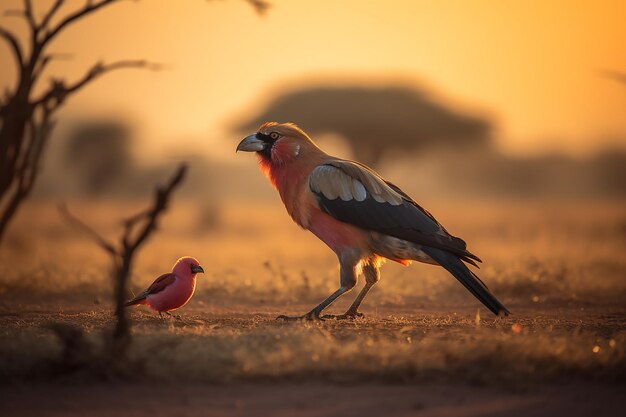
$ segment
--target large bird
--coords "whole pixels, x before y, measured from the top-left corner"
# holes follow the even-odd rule
[[[480,259],[468,251],[463,240],[450,234],[433,216],[399,188],[365,165],[331,156],[322,151],[303,130],[291,123],[268,122],[261,125],[257,132],[243,139],[237,147],[237,151],[257,152],[261,169],[278,191],[288,213],[299,226],[312,232],[336,253],[340,264],[340,288],[305,315],[296,317],[278,316],[284,320],[306,319],[313,320],[323,318],[351,319],[362,316],[358,309],[365,296],[380,277],[379,269],[385,258],[407,265],[413,260],[442,266],[491,311],[497,315],[508,315],[509,311],[494,297],[483,282],[465,264],[475,265]],[[337,316],[321,316],[322,311],[342,295],[354,287],[361,272],[365,277],[365,285],[345,314]]]

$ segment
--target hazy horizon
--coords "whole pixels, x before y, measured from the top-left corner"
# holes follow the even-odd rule
[[[440,101],[453,108],[483,115],[494,122],[494,141],[501,151],[515,156],[558,152],[581,157],[607,147],[626,147],[626,86],[604,75],[602,71],[626,71],[626,54],[614,53],[619,44],[626,40],[626,28],[622,23],[626,5],[606,1],[572,8],[570,2],[511,2],[431,3],[412,1],[385,3],[380,1],[358,2],[272,1],[270,12],[260,17],[245,1],[219,2],[191,1],[177,7],[166,1],[123,2],[107,8],[68,29],[53,46],[55,52],[71,54],[73,58],[52,62],[40,85],[47,86],[47,75],[62,75],[69,80],[77,78],[96,61],[142,58],[165,64],[166,70],[154,73],[136,70],[121,71],[102,78],[72,99],[60,115],[60,119],[123,115],[135,121],[141,137],[150,138],[146,153],[163,155],[184,143],[184,148],[221,157],[231,153],[230,145],[214,146],[228,137],[228,123],[261,107],[277,95],[300,88],[321,85],[385,85],[397,82],[423,88]],[[0,86],[10,86],[16,73],[5,43],[0,46]],[[1,16],[2,23],[13,30],[23,24],[13,16]],[[20,8],[20,1],[5,1],[3,9]],[[81,1],[70,1],[64,10],[80,7]],[[43,10],[47,1],[35,3]]]

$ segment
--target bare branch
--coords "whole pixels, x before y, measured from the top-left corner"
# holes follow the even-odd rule
[[[49,63],[61,55],[46,53],[46,48],[63,30],[84,17],[120,0],[84,0],[81,6],[66,13],[61,10],[68,3],[64,0],[49,0],[47,8],[43,9],[40,19],[35,8],[39,3],[32,0],[22,0],[22,10],[8,10],[5,15],[20,17],[27,22],[29,39],[20,40],[17,34],[0,25],[0,37],[9,45],[17,67],[17,82],[15,88],[0,91],[0,203],[8,201],[0,211],[0,241],[4,235],[7,224],[14,214],[19,204],[26,198],[38,176],[39,168],[39,160],[54,124],[52,117],[71,95],[107,72],[123,68],[145,68],[157,71],[161,66],[143,61],[121,61],[108,64],[100,63],[94,65],[78,80],[71,82],[60,79],[53,79],[49,88],[42,94],[36,96],[36,83],[48,68]],[[112,248],[107,242],[97,239],[109,252]],[[13,199],[11,192],[12,188],[17,190]],[[19,158],[21,164],[16,165]]]
[[[88,1],[83,8],[73,13],[66,17],[57,25],[53,28],[46,32],[46,34],[42,41],[42,45],[46,44],[52,39],[56,36],[65,28],[73,22],[79,19],[84,16],[94,12],[99,9],[105,6],[113,3],[119,0],[102,0],[100,1]]]
[[[21,47],[15,36],[10,32],[4,28],[0,27],[0,37],[4,38],[10,45],[16,60],[16,63],[21,72],[23,65],[24,65],[23,54]]]
[[[46,67],[49,63],[51,61],[54,59],[53,55],[46,55],[42,57],[36,62],[36,66],[33,70],[32,76],[33,82],[39,79],[40,75],[42,74]]]
[[[32,4],[31,0],[24,0],[24,16],[33,33],[33,36],[35,36],[39,30],[39,28],[36,23],[33,11]]]
[[[25,193],[30,193],[39,174],[42,154],[55,123],[51,118],[53,113],[50,109],[44,107],[40,109],[41,116],[40,121],[36,122],[34,116],[28,122],[30,140],[26,147],[24,158],[26,163],[20,167],[20,184],[23,188]]]
[[[156,71],[160,69],[161,65],[142,60],[129,60],[125,61],[119,61],[108,64],[97,63],[79,80],[68,86],[61,80],[52,80],[52,87],[38,99],[33,101],[33,105],[37,105],[48,101],[54,99],[61,103],[67,96],[85,86],[105,73],[115,70],[125,68],[143,68]]]
[[[53,54],[46,54],[40,57],[40,59],[36,62],[32,77],[33,81],[36,81],[41,75],[45,69],[48,64],[53,60],[58,59],[69,59],[74,55],[70,54],[57,53]]]
[[[114,246],[101,236],[94,230],[82,221],[69,212],[65,204],[60,204],[58,207],[60,214],[74,227],[90,236],[101,247],[107,252],[113,256],[119,256],[119,254],[114,247]]]
[[[184,178],[187,168],[185,164],[181,164],[175,173],[166,185],[162,187],[157,187],[155,200],[152,206],[127,220],[125,230],[121,240],[121,246],[115,247],[104,239],[90,227],[70,213],[65,205],[59,205],[59,212],[69,223],[91,236],[99,245],[112,255],[114,287],[113,299],[115,304],[116,323],[104,355],[106,369],[111,368],[111,364],[126,364],[128,348],[131,338],[130,328],[131,324],[128,318],[126,310],[127,288],[129,279],[132,272],[133,259],[139,246],[155,231],[158,217],[165,212],[171,194]],[[81,340],[82,334],[69,328],[54,327],[61,337],[67,335],[66,347]],[[141,232],[131,244],[130,240],[130,233],[133,225],[142,220],[146,220],[146,224]],[[82,360],[80,366],[91,363],[100,358],[88,356],[86,360]],[[78,352],[91,352],[91,347],[87,345],[77,348]],[[123,369],[127,367],[115,366],[112,369]],[[73,360],[73,355],[67,357]]]
[[[166,210],[170,199],[170,195],[174,190],[181,183],[185,176],[187,169],[186,164],[181,164],[168,183],[163,187],[158,187],[155,196],[154,205],[150,208],[130,218],[125,221],[125,229],[122,239],[122,250],[118,251],[115,247],[93,229],[76,217],[70,213],[65,204],[61,204],[58,208],[60,213],[69,223],[95,240],[97,244],[113,256],[119,256],[130,259],[135,251],[149,236],[156,228],[157,221],[160,215]],[[146,221],[145,225],[135,239],[131,240],[131,235],[133,227],[140,221]]]
[[[123,242],[126,250],[132,252],[143,243],[150,234],[156,229],[156,225],[159,215],[166,209],[172,192],[182,181],[186,175],[187,167],[185,164],[181,164],[168,183],[163,187],[158,187],[155,194],[154,206],[149,210],[132,217],[126,221],[126,231]],[[132,243],[129,240],[132,227],[141,220],[147,220],[143,228]]]
[[[42,21],[39,27],[42,29],[47,29],[47,27],[50,22],[50,21],[64,2],[64,0],[56,0],[52,7],[50,8],[42,20]]]
[[[36,145],[37,137],[37,129],[35,125],[35,121],[32,118],[27,121],[27,129],[28,133],[25,137],[22,147],[24,150],[18,154],[15,165],[15,169],[18,179],[18,186],[21,190],[26,191],[28,187],[26,179],[26,175],[32,159],[32,152]]]
[[[152,208],[148,208],[136,214],[131,217],[124,219],[122,222],[125,228],[130,229],[132,229],[135,225],[148,217],[152,211]]]

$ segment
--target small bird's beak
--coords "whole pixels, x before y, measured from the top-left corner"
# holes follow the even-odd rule
[[[252,134],[243,139],[238,145],[236,151],[256,152],[261,151],[265,149],[266,143],[261,140],[257,138],[256,134]]]
[[[199,265],[195,266],[192,266],[191,268],[191,272],[195,274],[198,273],[203,273],[205,272],[201,266]]]

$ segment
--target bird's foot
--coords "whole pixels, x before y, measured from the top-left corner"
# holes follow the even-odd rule
[[[168,312],[165,312],[165,314],[176,319],[176,320],[183,321],[183,320],[180,315],[175,315]]]
[[[324,320],[321,316],[320,318],[320,313],[314,310],[311,311],[301,316],[293,316],[281,315],[277,317],[276,316],[276,320],[287,321],[324,321]]]
[[[324,319],[347,320],[355,320],[358,318],[363,318],[366,316],[362,313],[358,312],[347,311],[346,313],[339,315],[325,315],[321,317]]]

